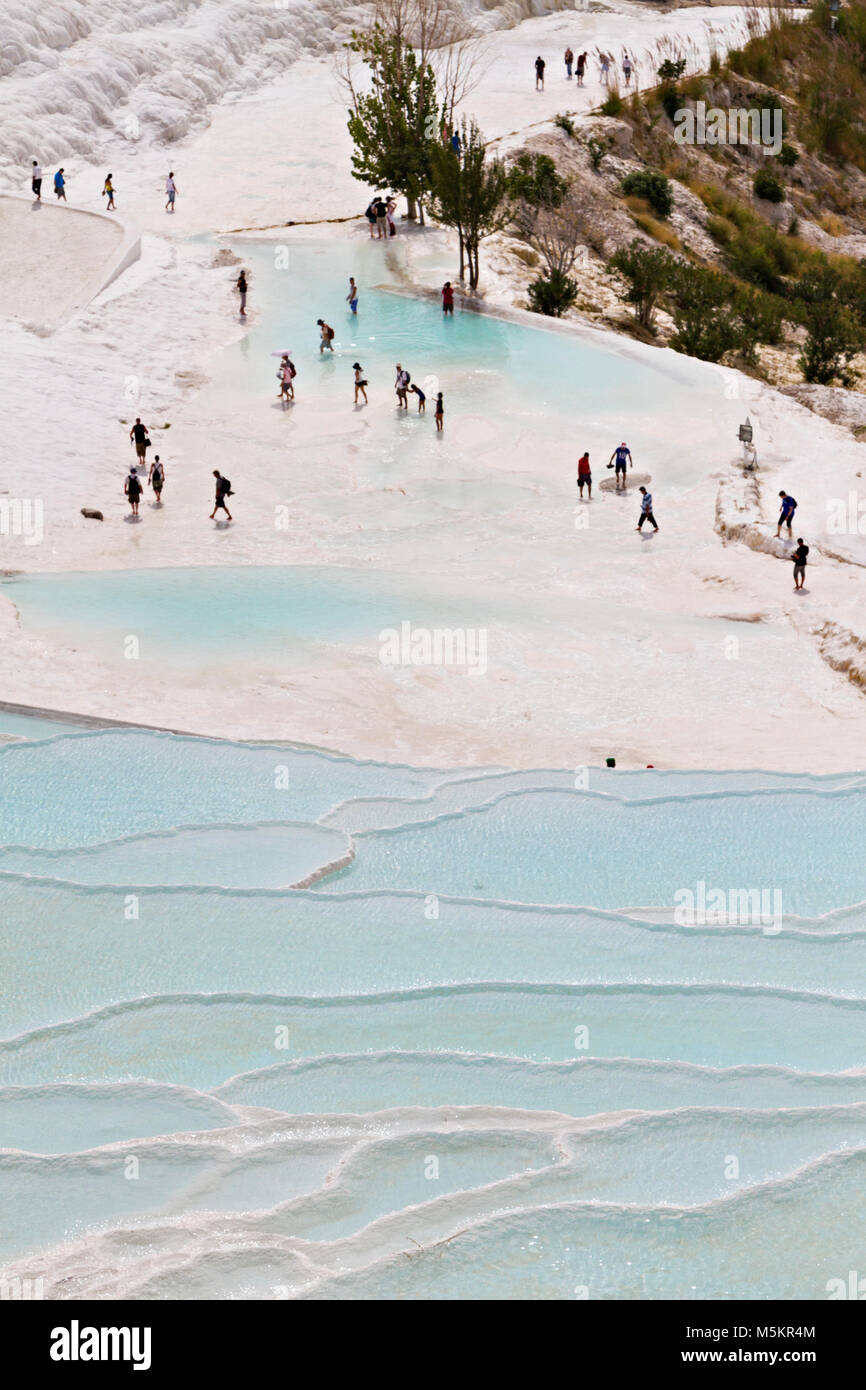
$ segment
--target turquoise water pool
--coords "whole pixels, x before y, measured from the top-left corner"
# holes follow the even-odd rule
[[[361,762],[311,751],[109,730],[0,746],[0,938],[4,983],[0,1037],[0,1199],[8,1216],[0,1233],[0,1273],[45,1278],[47,1297],[296,1298],[573,1298],[578,1285],[592,1298],[824,1298],[827,1280],[856,1267],[866,1230],[859,1194],[866,1160],[866,878],[849,846],[862,838],[866,776],[591,771],[580,793],[568,771],[453,773]],[[684,924],[672,910],[675,894],[698,878],[727,887],[781,887],[784,911],[772,930],[755,921]],[[310,889],[286,890],[286,881],[351,845],[354,863]],[[140,1162],[140,1181],[117,1181],[118,1167],[131,1154]],[[418,1244],[418,1259],[405,1260],[407,1231]]]

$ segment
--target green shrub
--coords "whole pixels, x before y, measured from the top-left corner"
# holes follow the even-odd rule
[[[568,135],[573,138],[575,134],[575,128],[572,119],[566,114],[558,114],[554,119],[554,124]]]
[[[605,144],[594,137],[590,137],[587,142],[587,149],[594,171],[600,170],[601,163],[607,151]]]
[[[783,202],[785,198],[785,191],[781,182],[767,169],[761,169],[755,176],[753,182],[753,189],[756,196],[760,199],[776,204]]]
[[[629,285],[626,298],[635,308],[635,315],[640,325],[651,329],[658,300],[667,292],[673,282],[677,263],[670,253],[660,249],[645,247],[636,239],[629,248],[618,251],[611,259],[610,264],[623,275]]]
[[[686,65],[686,59],[682,58],[677,60],[665,59],[657,70],[657,75],[661,83],[674,83],[685,73]]]
[[[793,146],[788,143],[783,142],[779,156],[779,161],[783,168],[793,168],[799,160],[799,152]]]
[[[603,103],[600,108],[602,114],[609,117],[616,117],[620,115],[623,109],[623,100],[617,91],[611,91]]]
[[[507,192],[511,198],[524,201],[533,207],[560,207],[568,182],[558,174],[554,160],[549,155],[524,153],[518,156],[507,177]]]
[[[674,86],[666,85],[661,90],[661,100],[662,106],[669,119],[673,122],[677,113],[682,108],[682,98],[680,93]]]
[[[534,311],[548,316],[559,317],[574,304],[578,293],[578,285],[573,279],[556,268],[542,274],[528,286],[530,308]]]
[[[640,170],[629,174],[623,179],[621,187],[625,194],[645,198],[657,215],[663,218],[669,216],[673,208],[673,199],[670,181],[661,173],[650,170]]]

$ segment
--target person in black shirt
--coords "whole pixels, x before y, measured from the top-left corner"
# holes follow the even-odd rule
[[[544,90],[544,81],[545,61],[540,55],[535,59],[536,83],[536,90]]]
[[[214,519],[217,510],[222,509],[226,514],[229,521],[233,520],[226,504],[226,498],[232,494],[231,482],[221,474],[216,468],[212,473],[216,480],[214,509],[210,515],[210,519]]]
[[[804,588],[805,575],[809,546],[804,544],[803,537],[798,537],[797,546],[793,554],[794,576],[795,591],[800,591]]]

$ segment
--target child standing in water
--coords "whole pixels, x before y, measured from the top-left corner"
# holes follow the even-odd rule
[[[437,432],[442,432],[444,423],[444,409],[443,394],[441,391],[437,393],[435,412],[435,419]]]

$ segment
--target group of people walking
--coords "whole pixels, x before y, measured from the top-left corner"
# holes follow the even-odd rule
[[[142,422],[141,417],[137,417],[128,434],[135,449],[136,461],[130,468],[124,483],[124,494],[129,502],[132,518],[138,518],[140,514],[140,504],[145,485],[150,486],[153,492],[156,507],[162,507],[162,495],[166,479],[165,467],[158,454],[153,457],[145,480],[139,475],[147,466],[147,451],[151,446],[148,427]],[[217,510],[223,510],[228,521],[233,521],[226,499],[232,495],[232,484],[218,469],[214,469],[215,489],[214,506],[209,519],[215,519]]]
[[[590,56],[585,50],[575,55],[570,46],[565,49],[563,60],[566,70],[566,79],[571,81],[574,76],[578,86],[583,87]],[[599,82],[606,86],[610,85],[611,69],[616,73],[617,61],[613,55],[598,49],[597,56],[599,67]],[[637,64],[627,50],[623,49],[621,68],[625,87],[630,88]],[[535,60],[536,90],[544,91],[544,76],[547,62],[539,54]]]
[[[36,202],[41,203],[42,197],[43,170],[37,159],[32,159],[30,172],[31,188]],[[56,199],[67,204],[66,190],[67,182],[64,166],[59,166],[53,177],[53,186]],[[173,171],[168,174],[165,183],[166,202],[165,207],[166,212],[174,213],[177,190]],[[113,175],[110,171],[105,177],[101,195],[107,199],[106,211],[116,211],[115,191],[113,180]]]

